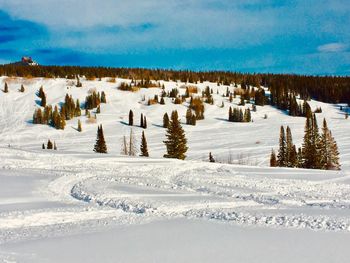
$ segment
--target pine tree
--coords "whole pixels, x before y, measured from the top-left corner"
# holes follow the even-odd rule
[[[189,125],[191,124],[192,117],[192,113],[191,109],[188,108],[186,112],[186,124]]]
[[[214,157],[213,157],[211,152],[209,152],[209,162],[215,163],[215,161]]]
[[[4,89],[4,93],[8,93],[9,92],[8,85],[5,81]]]
[[[272,149],[270,157],[270,167],[277,167],[278,163],[277,162],[275,151]]]
[[[78,132],[82,132],[82,125],[80,119],[78,121],[78,129],[77,127]]]
[[[143,115],[141,112],[140,123],[140,127],[143,128],[144,126],[144,120]]]
[[[229,108],[229,114],[228,112],[229,115],[228,120],[231,122],[235,121],[233,119],[233,114],[231,106]]]
[[[46,105],[46,95],[44,92],[41,98],[41,103],[39,104],[43,107],[47,106]]]
[[[98,125],[97,136],[96,142],[94,148],[94,152],[99,153],[107,153],[107,148],[106,143],[104,137],[102,125],[100,125],[99,127]]]
[[[147,129],[147,120],[146,116],[144,116],[143,127],[145,129]]]
[[[45,144],[43,142],[42,147],[42,149],[45,149]]]
[[[54,140],[54,144],[53,149],[56,150],[57,150],[57,146]]]
[[[244,121],[245,122],[251,122],[251,113],[249,108],[245,110],[244,113],[244,119],[243,117]]]
[[[20,92],[23,92],[21,93],[25,92],[25,89],[22,83],[20,90]]]
[[[316,117],[313,113],[309,118],[308,116],[306,120],[305,129],[304,140],[302,148],[304,164],[304,168],[314,169],[318,169],[320,168],[319,155],[320,139],[319,134]]]
[[[129,112],[129,126],[133,126],[133,112],[131,109]]]
[[[143,130],[142,135],[140,150],[141,152],[140,156],[147,157],[149,157],[148,149],[147,144],[146,138],[144,132]]]
[[[322,133],[320,143],[320,167],[321,169],[334,170],[338,170],[340,169],[339,160],[339,154],[337,145],[332,135],[330,130],[328,128],[326,120],[324,118],[323,122]]]
[[[101,105],[97,106],[96,113],[99,114],[100,114],[101,111],[100,106]]]
[[[164,97],[162,96],[160,100],[160,104],[163,105],[165,105]]]
[[[167,113],[165,113],[163,117],[163,128],[168,128],[169,124],[169,117]]]
[[[167,129],[167,135],[166,133],[167,140],[165,141],[164,142],[166,146],[167,150],[167,154],[164,155],[165,158],[170,158],[185,159],[186,157],[185,153],[187,152],[188,148],[186,144],[187,144],[187,139],[185,138],[185,134],[179,121],[177,111],[173,111],[171,117],[168,128]]]
[[[48,139],[47,145],[47,149],[53,149],[53,145],[51,141],[49,140]]]
[[[106,96],[104,91],[102,91],[101,96],[101,103],[106,103]]]
[[[278,166],[283,167],[285,167],[287,163],[286,162],[286,153],[287,155],[286,148],[286,143],[284,127],[282,126],[281,125],[280,132],[279,145],[279,149],[277,157],[277,160]]]

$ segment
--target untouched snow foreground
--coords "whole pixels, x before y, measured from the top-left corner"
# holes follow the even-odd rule
[[[163,114],[176,108],[183,123],[187,104],[174,106],[168,98],[165,105],[146,106],[141,96],[148,98],[160,93],[160,89],[154,88],[132,93],[117,90],[118,83],[82,80],[83,88],[75,88],[66,79],[10,79],[2,77],[0,82],[9,81],[10,93],[0,95],[0,262],[348,262],[350,234],[350,123],[334,105],[311,101],[311,107],[322,106],[323,113],[317,115],[319,122],[325,117],[338,143],[340,152],[341,171],[324,171],[267,167],[271,148],[277,149],[279,125],[290,125],[296,145],[302,142],[304,118],[293,118],[269,106],[259,107],[257,112],[252,113],[253,123],[230,123],[225,121],[229,106],[237,106],[238,98],[231,103],[220,95],[228,88],[211,83],[198,84],[201,89],[208,85],[213,88],[215,105],[206,105],[205,119],[194,126],[184,125],[189,147],[187,161],[180,161],[161,158],[165,151],[163,143],[165,131],[161,126]],[[102,104],[96,123],[88,124],[82,115],[83,133],[76,132],[77,117],[68,122],[63,132],[44,125],[32,125],[31,120],[37,98],[35,93],[42,84],[47,95],[48,105],[62,102],[66,93],[83,102],[91,87],[107,93],[107,104]],[[126,125],[129,109],[133,109],[136,125],[141,112],[147,116],[148,127],[145,131],[151,158],[120,156],[120,141],[123,135],[128,135],[130,127]],[[104,155],[92,153],[98,123],[103,125],[109,154]],[[56,141],[59,151],[41,150],[41,144],[49,139]],[[236,164],[207,163],[209,150],[220,161],[230,160]],[[182,85],[172,82],[164,82],[167,89]],[[142,129],[133,126],[134,134],[139,139]],[[16,90],[24,81],[26,93],[20,93]],[[221,101],[225,102],[225,107],[220,109]]]

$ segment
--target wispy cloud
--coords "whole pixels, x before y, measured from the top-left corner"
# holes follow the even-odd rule
[[[350,43],[350,6],[347,0],[295,0],[291,1],[275,0],[180,0],[169,1],[149,0],[130,0],[126,1],[116,0],[0,0],[0,42],[0,49],[14,49],[17,53],[26,53],[39,56],[38,60],[52,64],[57,63],[83,63],[113,66],[122,62],[128,66],[177,67],[177,68],[251,70],[282,72],[286,71],[314,73],[340,70],[350,63],[348,58],[338,59],[337,54],[350,48],[344,43]],[[318,60],[323,65],[306,64],[308,54],[315,54],[315,48],[318,52],[315,56],[324,57]],[[0,56],[7,58],[14,58],[14,54],[5,54],[0,52]]]
[[[317,48],[319,52],[330,53],[334,52],[334,53],[346,51],[348,49],[348,45],[347,45],[343,43],[330,43],[322,45],[321,45]]]

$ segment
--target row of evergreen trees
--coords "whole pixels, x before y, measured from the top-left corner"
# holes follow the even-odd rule
[[[167,149],[167,153],[163,157],[168,158],[185,159],[186,157],[185,153],[186,153],[188,149],[187,144],[187,140],[185,136],[185,133],[181,125],[179,120],[177,111],[173,111],[167,127],[165,144]],[[94,151],[98,153],[107,153],[107,147],[106,142],[104,137],[102,125],[98,125],[97,136],[96,142],[94,147]],[[122,153],[124,154],[133,156],[136,152],[135,147],[134,136],[131,129],[129,140],[124,136],[122,144]],[[143,130],[142,134],[140,150],[142,156],[149,157],[147,142],[144,131]]]
[[[304,138],[302,146],[296,150],[296,147],[293,143],[291,131],[287,125],[286,134],[283,126],[281,125],[279,143],[279,148],[277,157],[273,149],[270,158],[270,166],[289,167],[295,167],[313,169],[340,170],[338,146],[328,127],[325,118],[323,121],[322,133],[320,135],[315,114],[313,114],[306,119]]]
[[[245,109],[243,114],[243,110],[240,108],[234,108],[230,107],[229,110],[229,112],[228,121],[233,122],[251,122],[251,112],[249,108]]]
[[[147,120],[146,116],[141,113],[140,120],[140,127],[146,129],[147,127]],[[129,120],[128,124],[129,126],[133,126],[134,124],[134,114],[132,110],[130,110],[129,113]]]
[[[35,109],[33,116],[33,124],[41,124],[50,125],[55,128],[58,129],[64,129],[66,124],[64,115],[58,111],[58,109],[57,104],[54,109],[53,111],[51,105],[46,105],[43,112],[41,108],[39,108]]]
[[[325,102],[336,103],[350,103],[350,77],[320,76],[289,75],[285,74],[254,74],[225,71],[195,72],[186,70],[180,71],[164,69],[125,68],[88,67],[66,66],[41,66],[31,67],[9,64],[11,65],[0,65],[0,75],[4,76],[31,77],[42,77],[53,78],[57,77],[64,78],[68,76],[84,76],[88,79],[106,77],[111,78],[138,79],[154,81],[163,80],[168,81],[170,80],[193,83],[202,83],[205,81],[216,82],[220,85],[232,85],[241,84],[242,87],[250,86],[259,87],[262,85],[270,88],[270,91],[274,93],[278,90],[285,95],[287,94],[298,94],[303,99],[311,98]]]

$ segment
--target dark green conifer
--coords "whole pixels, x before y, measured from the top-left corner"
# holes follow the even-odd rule
[[[147,144],[146,138],[143,130],[142,132],[142,136],[141,141],[140,152],[141,152],[140,156],[147,157],[149,157],[148,149]]]
[[[167,152],[164,156],[166,158],[170,158],[185,159],[186,157],[185,153],[187,152],[188,148],[186,144],[187,144],[187,140],[185,137],[185,133],[179,121],[177,111],[173,111],[171,117],[168,128],[167,129],[167,135],[166,133],[167,140],[163,142],[166,144]]]
[[[131,109],[129,112],[129,126],[133,126],[133,112]]]
[[[95,142],[94,151],[97,153],[107,153],[107,148],[106,143],[104,137],[102,125],[100,125],[99,127],[98,125],[97,135],[96,144]]]
[[[169,124],[169,117],[167,113],[165,113],[163,117],[163,128],[168,128]]]

